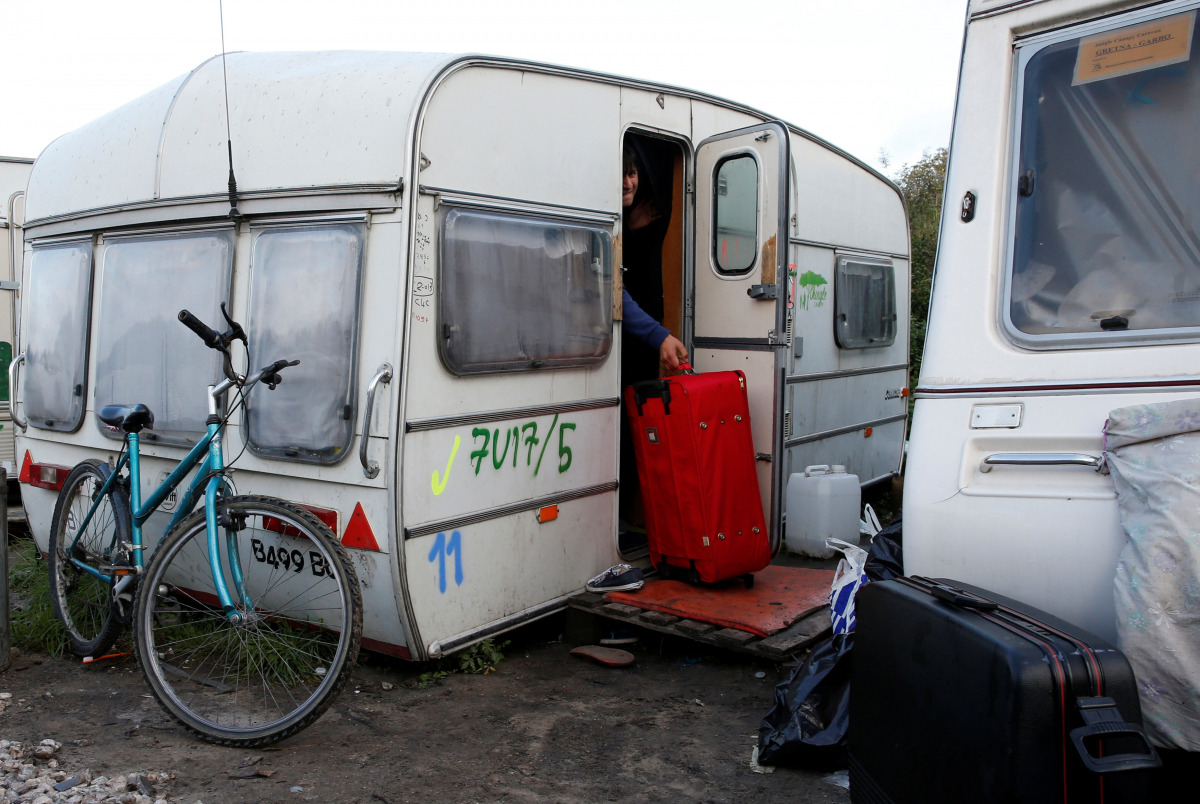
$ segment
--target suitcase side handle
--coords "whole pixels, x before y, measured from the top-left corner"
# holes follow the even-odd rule
[[[1071,730],[1070,736],[1085,767],[1095,773],[1108,773],[1157,768],[1161,767],[1161,760],[1143,730],[1138,726],[1125,722],[1113,699],[1108,697],[1081,697],[1075,702],[1086,725]],[[1140,739],[1146,751],[1135,751],[1103,756],[1093,755],[1084,741],[1091,737],[1112,737],[1118,735],[1131,735]]]

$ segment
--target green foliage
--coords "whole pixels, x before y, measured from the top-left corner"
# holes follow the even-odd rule
[[[418,687],[425,688],[456,673],[473,674],[486,674],[495,670],[497,666],[504,658],[503,649],[510,645],[509,640],[496,645],[492,639],[486,639],[466,649],[437,661],[434,670],[419,675]]]
[[[939,148],[932,152],[928,152],[914,165],[904,165],[894,179],[903,193],[909,217],[912,243],[912,258],[910,348],[910,370],[909,387],[915,389],[919,375],[927,324],[927,318],[939,229],[948,152],[946,148]]]
[[[11,543],[9,557],[10,632],[13,645],[24,652],[36,652],[59,657],[68,650],[67,634],[54,614],[51,602],[49,584],[49,572],[46,562],[40,559],[33,541],[23,539]]]

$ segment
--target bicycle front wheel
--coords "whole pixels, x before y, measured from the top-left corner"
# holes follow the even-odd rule
[[[71,652],[79,656],[99,655],[111,647],[120,634],[132,608],[132,597],[128,609],[122,612],[113,594],[115,572],[131,573],[127,550],[131,534],[129,502],[123,490],[115,485],[101,498],[98,493],[112,472],[107,463],[88,459],[72,469],[59,493],[52,516],[49,546],[50,593],[53,612],[66,629]],[[84,528],[80,528],[90,511],[91,517]],[[80,567],[83,563],[97,574]]]
[[[137,659],[151,689],[161,705],[185,727],[210,742],[240,746],[261,746],[289,737],[311,724],[329,707],[348,680],[358,655],[362,626],[361,592],[353,566],[330,530],[312,514],[282,500],[260,496],[238,496],[219,502],[221,576],[236,605],[234,611],[223,612],[217,597],[207,543],[205,511],[196,511],[182,521],[164,539],[142,580],[135,617]]]

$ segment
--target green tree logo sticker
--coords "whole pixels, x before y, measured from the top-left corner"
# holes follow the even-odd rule
[[[812,271],[806,271],[797,281],[800,291],[796,299],[796,304],[802,309],[806,310],[811,307],[815,308],[823,306],[827,300],[828,292],[827,286],[828,282],[823,276]]]

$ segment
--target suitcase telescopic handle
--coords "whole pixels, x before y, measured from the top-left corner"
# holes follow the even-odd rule
[[[1071,730],[1070,735],[1085,767],[1093,772],[1102,774],[1156,768],[1161,767],[1161,760],[1143,730],[1138,726],[1125,722],[1113,699],[1108,697],[1082,697],[1075,701],[1086,725]],[[1119,735],[1128,735],[1139,738],[1145,750],[1098,756],[1091,753],[1085,742],[1090,737],[1105,738],[1114,737]]]

